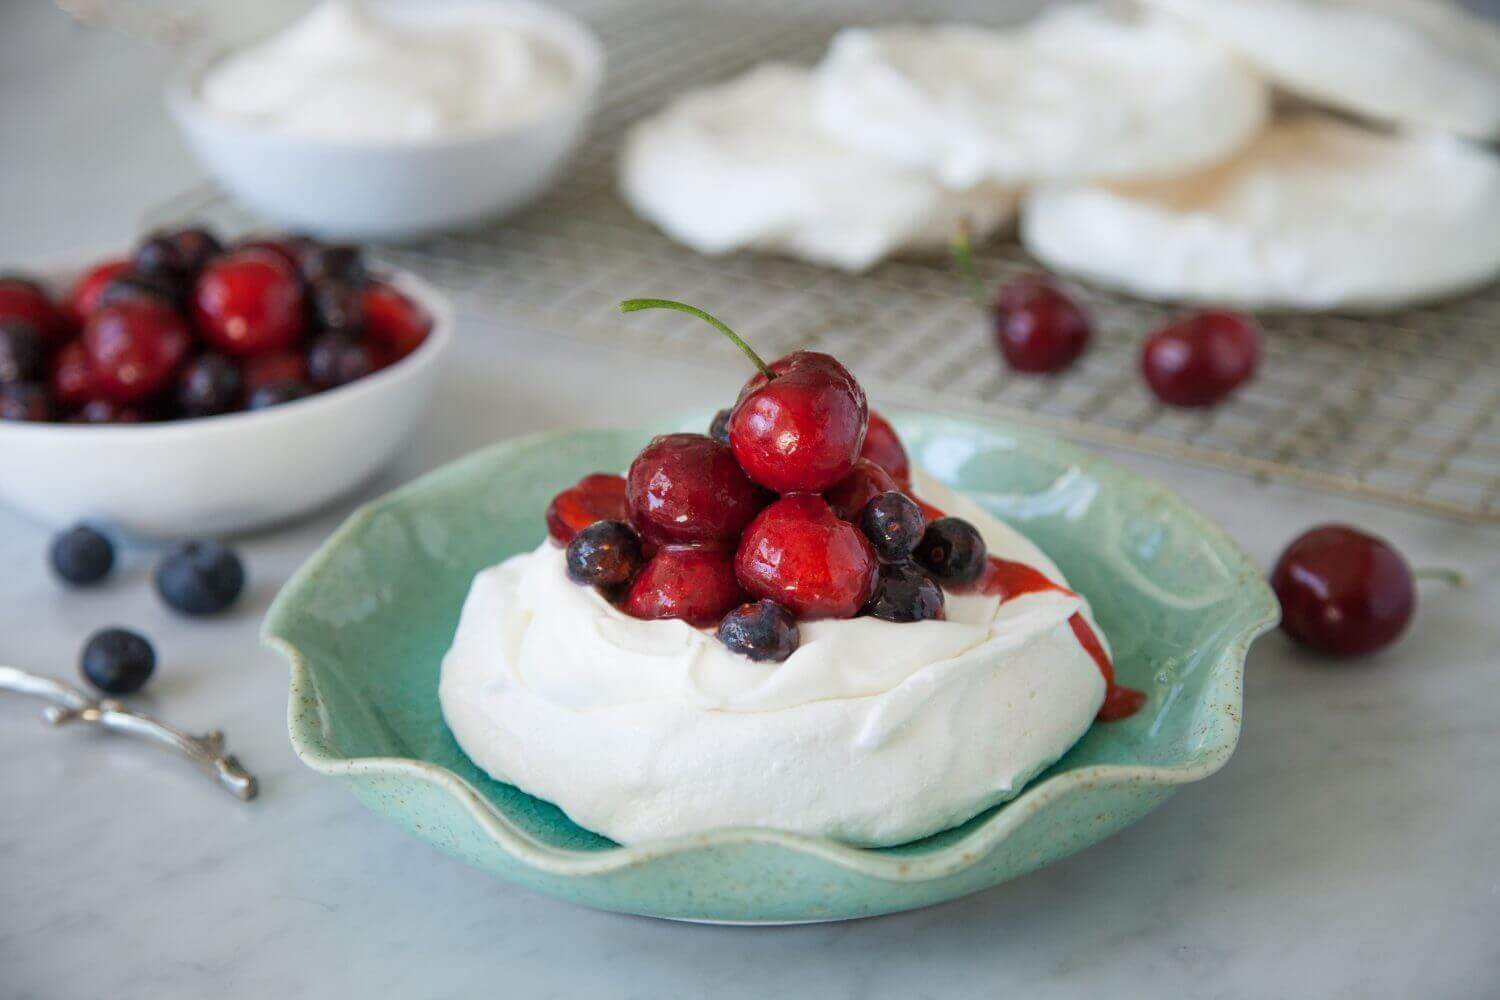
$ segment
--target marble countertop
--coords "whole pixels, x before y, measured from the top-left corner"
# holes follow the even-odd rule
[[[242,806],[155,749],[87,731],[47,731],[33,702],[0,694],[0,995],[10,998],[458,996],[847,997],[1480,997],[1500,990],[1500,697],[1500,533],[1121,453],[1116,460],[1169,482],[1267,564],[1290,537],[1313,521],[1350,520],[1394,539],[1416,564],[1456,567],[1476,577],[1465,590],[1425,584],[1416,625],[1398,648],[1366,662],[1330,666],[1301,653],[1276,633],[1259,642],[1248,663],[1244,740],[1228,767],[1106,843],[997,889],[925,911],[838,925],[756,930],[690,926],[581,910],[479,875],[365,812],[341,786],[300,766],[285,739],[286,668],[257,642],[258,620],[279,585],[348,508],[243,542],[252,587],[228,621],[175,620],[150,593],[150,551],[130,550],[107,587],[64,593],[45,570],[46,531],[0,511],[0,661],[71,678],[82,636],[106,624],[130,624],[155,638],[162,663],[145,706],[189,727],[219,726],[263,783],[260,800]],[[154,97],[167,65],[163,55],[71,28],[46,4],[0,6],[0,113],[7,149],[0,161],[0,254],[10,257],[67,253],[129,240],[140,212],[195,177]],[[416,437],[375,492],[496,438],[559,425],[630,425],[673,406],[707,408],[735,391],[734,377],[551,340],[524,330],[470,321]]]

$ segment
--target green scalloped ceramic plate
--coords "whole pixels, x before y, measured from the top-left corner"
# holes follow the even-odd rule
[[[1020,795],[959,827],[908,845],[876,850],[768,829],[732,829],[623,847],[576,826],[553,806],[488,777],[466,758],[441,720],[437,696],[438,672],[472,576],[480,569],[536,545],[544,534],[543,511],[553,493],[593,470],[623,468],[653,432],[706,425],[706,418],[632,431],[562,432],[503,442],[436,471],[356,511],[288,583],[267,616],[264,637],[292,663],[289,734],[300,759],[321,773],[343,778],[366,805],[424,840],[482,870],[546,893],[592,907],[671,918],[731,922],[794,922],[854,918],[930,905],[997,884],[1089,846],[1137,820],[1183,785],[1213,775],[1233,753],[1240,726],[1243,665],[1250,641],[1276,624],[1278,606],[1254,565],[1224,534],[1167,489],[1034,429],[931,415],[903,414],[895,421],[915,460],[939,478],[970,494],[1040,544],[1090,602],[1112,644],[1121,681],[1148,691],[1147,708],[1127,721],[1098,725]]]

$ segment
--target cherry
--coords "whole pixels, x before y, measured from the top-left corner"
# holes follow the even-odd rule
[[[300,277],[281,257],[266,251],[242,250],[219,257],[207,265],[198,278],[193,293],[194,316],[201,332],[214,347],[226,353],[243,357],[260,356],[292,346],[302,334],[304,326],[304,301]]]
[[[800,644],[800,632],[795,618],[789,610],[771,601],[763,600],[741,605],[727,613],[720,622],[716,634],[719,641],[732,651],[743,655],[755,662],[781,662],[790,657]]]
[[[391,363],[412,353],[425,340],[432,327],[432,319],[422,306],[389,284],[373,281],[365,285],[361,293],[361,308],[366,333],[371,340],[385,349]]]
[[[1253,321],[1244,315],[1226,311],[1204,311],[1176,320],[1153,333],[1144,343],[1140,360],[1142,373],[1155,395],[1166,404],[1183,407],[1206,407],[1219,403],[1253,375],[1259,362],[1261,334]]]
[[[82,337],[91,371],[92,389],[99,397],[123,404],[135,403],[152,397],[170,382],[189,351],[191,340],[186,324],[176,312],[146,300],[120,302],[102,308],[89,320]]]
[[[74,284],[68,295],[66,309],[73,323],[81,326],[100,307],[102,294],[111,280],[129,270],[130,262],[122,257],[103,262],[86,271]]]
[[[620,303],[623,312],[664,307],[684,312],[708,322],[741,349],[760,371],[742,389],[729,420],[729,438],[736,457],[750,479],[780,493],[819,492],[834,485],[850,471],[860,454],[866,431],[868,408],[863,390],[847,369],[829,355],[804,351],[795,352],[768,365],[740,338],[717,318],[684,303],[658,299],[633,299]]]
[[[823,495],[840,519],[854,521],[870,501],[882,493],[901,490],[900,484],[881,466],[867,459],[859,459],[847,475]]]
[[[300,260],[304,248],[315,245],[315,241],[303,236],[250,235],[235,242],[230,249],[231,253],[247,250],[269,252],[275,254],[300,273]]]
[[[214,235],[202,227],[191,227],[172,231],[160,231],[150,234],[139,243],[131,255],[132,268],[141,274],[159,275],[181,286],[191,281],[207,264],[210,260],[222,252],[222,246]]]
[[[956,517],[940,517],[927,524],[926,529],[915,550],[914,560],[943,582],[958,585],[970,584],[979,579],[987,564],[987,549],[981,534],[968,522]]]
[[[19,320],[0,320],[0,383],[35,382],[42,378],[46,368],[46,355],[40,335],[31,325]]]
[[[744,532],[734,563],[740,583],[755,597],[774,600],[792,611],[799,619],[848,618],[858,613],[873,592],[878,564],[875,552],[861,532],[853,525],[839,518],[820,495],[796,494],[783,497],[763,510]]]
[[[178,379],[177,402],[181,413],[187,417],[202,417],[220,414],[235,409],[241,397],[243,378],[239,368],[222,355],[209,353],[199,356],[184,367]]]
[[[41,339],[43,348],[49,352],[59,347],[69,334],[69,324],[65,315],[50,299],[39,284],[23,277],[9,275],[0,277],[0,320],[15,320],[28,324]]]
[[[1415,610],[1416,598],[1412,575],[1403,557],[1384,540],[1347,525],[1329,524],[1313,528],[1295,539],[1280,556],[1271,575],[1271,585],[1282,605],[1282,629],[1302,644],[1332,656],[1355,656],[1374,652],[1394,642],[1405,630]]]
[[[748,599],[735,574],[735,552],[715,547],[669,546],[660,549],[637,575],[626,594],[622,606],[625,613],[640,619],[680,619],[697,628],[715,624],[729,611]]]
[[[242,370],[244,391],[247,395],[266,385],[282,382],[307,382],[307,363],[303,354],[293,351],[285,350],[246,359]]]
[[[926,520],[920,507],[908,497],[898,491],[888,491],[875,496],[861,510],[857,522],[882,562],[901,562],[909,559],[925,532]]]
[[[557,494],[548,506],[545,518],[550,538],[562,545],[567,545],[579,531],[600,520],[628,520],[627,486],[624,478],[617,475],[597,473],[585,477],[573,486]]]
[[[881,565],[874,593],[862,610],[865,615],[892,622],[912,622],[944,618],[944,593],[932,578],[908,562],[900,562]]]
[[[600,520],[579,531],[568,544],[565,555],[566,573],[572,582],[599,587],[608,592],[628,585],[645,563],[640,539],[630,524],[622,520]]]
[[[1091,325],[1087,314],[1060,288],[1046,276],[1034,275],[1013,280],[1001,288],[993,306],[996,344],[1009,366],[1019,372],[1037,374],[1058,372],[1070,366],[1085,351],[1091,336]]]
[[[372,373],[377,367],[373,353],[368,346],[346,332],[331,331],[320,335],[312,342],[307,355],[307,372],[312,383],[320,388],[332,388],[349,383]]]
[[[50,383],[53,395],[57,403],[64,408],[72,408],[84,405],[94,395],[93,365],[81,339],[66,343],[53,359]]]
[[[645,540],[658,544],[719,542],[731,544],[772,497],[748,479],[729,448],[702,434],[680,433],[656,437],[634,458],[627,475],[627,490],[631,519]]]
[[[0,420],[43,422],[53,418],[52,401],[45,387],[31,383],[13,383],[0,386]]]
[[[861,457],[879,465],[902,486],[910,485],[910,463],[905,449],[894,429],[879,413],[871,409],[868,414],[868,424],[866,436],[860,453]]]

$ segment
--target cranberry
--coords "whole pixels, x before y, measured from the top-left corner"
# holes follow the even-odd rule
[[[49,352],[60,346],[69,334],[69,325],[66,317],[50,299],[45,291],[35,282],[19,276],[0,276],[0,320],[15,320],[23,322],[33,328],[41,339],[43,348]]]
[[[1035,275],[1020,278],[1002,286],[993,307],[997,347],[1011,368],[1022,373],[1053,373],[1069,367],[1083,352],[1090,341],[1091,328],[1088,316],[1065,292],[1045,276]]]
[[[125,406],[103,399],[95,399],[86,403],[69,421],[76,423],[97,424],[130,423],[139,423],[145,419],[144,414],[135,407]]]
[[[894,429],[881,415],[872,409],[868,415],[868,428],[860,456],[880,466],[901,485],[910,485],[910,464],[906,451]]]
[[[75,283],[69,293],[67,301],[67,311],[74,324],[81,326],[100,307],[102,294],[112,279],[128,271],[131,263],[126,259],[120,258],[100,263],[84,273]]]
[[[631,519],[646,540],[655,543],[733,543],[762,508],[773,498],[763,489],[750,482],[729,448],[702,434],[682,433],[659,436],[651,441],[634,459],[626,477]]]
[[[969,584],[979,579],[987,564],[987,550],[984,540],[977,530],[968,522],[956,517],[941,517],[929,522],[913,556],[917,562],[943,582],[958,585]]]
[[[13,383],[0,386],[0,420],[39,422],[51,420],[53,415],[52,402],[45,387],[32,383]]]
[[[35,382],[42,378],[46,368],[46,354],[40,336],[32,325],[19,320],[0,320],[0,383]]]
[[[600,520],[627,520],[629,516],[626,481],[622,476],[598,473],[584,477],[576,484],[556,495],[547,508],[546,519],[549,536],[560,545],[567,545],[579,531]]]
[[[177,313],[152,302],[142,300],[121,302],[101,308],[89,321],[84,331],[83,342],[88,355],[94,392],[116,403],[129,404],[150,398],[168,384],[187,355],[191,341],[186,325]]]
[[[307,366],[305,357],[300,353],[288,350],[276,352],[247,359],[243,365],[243,385],[246,395],[264,386],[279,382],[307,382]]]
[[[847,369],[829,355],[801,350],[770,364],[774,379],[759,373],[747,382],[735,405],[729,426],[730,442],[739,461],[751,479],[778,492],[819,492],[832,486],[849,473],[861,452],[869,413],[863,390]]]
[[[771,601],[763,600],[741,605],[727,613],[720,622],[716,636],[727,648],[757,662],[781,662],[790,657],[800,644],[800,632],[795,618],[789,610]]]
[[[1142,373],[1153,392],[1165,404],[1184,407],[1205,407],[1219,403],[1253,375],[1259,362],[1261,336],[1258,328],[1249,317],[1227,311],[1205,311],[1174,321],[1155,332],[1144,343],[1140,361]]]
[[[239,368],[224,356],[210,353],[202,355],[185,365],[178,379],[177,398],[178,407],[183,415],[191,418],[221,414],[235,409],[241,397],[242,376]]]
[[[873,549],[858,528],[839,518],[820,495],[795,494],[783,497],[762,511],[745,531],[736,556],[736,571],[743,586],[754,596],[779,602],[801,619],[854,617],[872,594],[878,563]]]
[[[301,381],[289,380],[268,383],[257,388],[248,395],[245,409],[253,411],[294,401],[311,395],[315,392],[312,387]]]
[[[321,388],[331,388],[343,385],[368,375],[376,369],[375,359],[369,347],[346,332],[327,332],[316,338],[310,346],[307,357],[307,373],[313,384]]]
[[[432,327],[432,319],[419,304],[388,284],[372,281],[364,287],[361,293],[361,304],[366,334],[376,343],[385,348],[391,361],[399,360],[414,351],[425,339]]]
[[[219,350],[241,357],[260,356],[292,346],[302,334],[304,326],[304,303],[301,282],[296,272],[272,252],[239,251],[217,258],[206,267],[198,279],[193,293],[195,319],[205,338]]]
[[[848,474],[823,495],[840,519],[854,521],[870,501],[882,493],[900,490],[900,485],[884,468],[867,459],[859,459]]]
[[[892,622],[912,622],[944,618],[944,593],[932,578],[908,562],[881,565],[874,593],[863,608],[864,615]]]
[[[909,558],[924,534],[926,520],[920,507],[907,496],[897,491],[887,491],[876,496],[867,503],[859,514],[857,523],[883,562],[902,562]]]
[[[746,601],[746,595],[736,577],[734,551],[715,547],[669,546],[660,549],[635,578],[624,599],[622,607],[627,614],[640,619],[680,619],[697,628],[717,623],[729,610]]]
[[[597,587],[608,592],[624,587],[636,576],[645,562],[640,539],[633,528],[625,520],[600,520],[579,531],[568,544],[565,558],[567,575],[573,582]]]
[[[1384,540],[1346,525],[1330,524],[1313,528],[1295,539],[1280,556],[1271,575],[1271,584],[1282,606],[1282,629],[1295,639],[1314,649],[1335,656],[1355,656],[1374,652],[1392,643],[1404,632],[1415,610],[1416,596],[1411,572],[1402,556]]]
[[[53,359],[50,384],[55,401],[64,408],[73,408],[85,404],[94,395],[93,365],[81,339],[66,344]]]

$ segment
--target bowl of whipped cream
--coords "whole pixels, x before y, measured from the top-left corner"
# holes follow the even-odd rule
[[[583,135],[604,71],[601,45],[586,26],[564,13],[521,1],[442,0],[422,4],[325,0],[296,22],[258,42],[200,59],[185,69],[166,91],[170,111],[195,157],[233,197],[274,223],[338,239],[407,239],[505,214],[537,196],[554,180]]]

